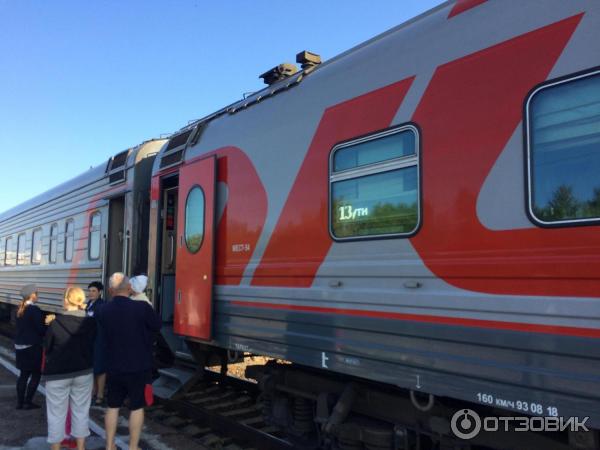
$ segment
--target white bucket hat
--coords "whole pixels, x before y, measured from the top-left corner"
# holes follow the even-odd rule
[[[130,283],[132,290],[136,293],[143,293],[147,287],[148,277],[144,275],[139,275],[130,279]]]

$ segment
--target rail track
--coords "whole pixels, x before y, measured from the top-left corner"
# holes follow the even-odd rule
[[[185,391],[168,400],[159,399],[156,405],[149,410],[149,417],[180,430],[184,434],[206,447],[210,448],[231,450],[244,449],[274,450],[300,448],[284,438],[282,429],[268,424],[264,419],[262,402],[255,385],[246,381],[213,373],[205,370],[202,374],[203,379],[195,382]]]

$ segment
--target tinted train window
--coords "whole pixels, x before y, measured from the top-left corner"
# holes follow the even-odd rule
[[[189,192],[186,200],[185,215],[185,240],[188,250],[192,253],[196,253],[200,248],[202,244],[204,232],[204,222],[205,200],[203,190],[198,186],[194,186]]]
[[[98,259],[100,257],[101,241],[100,237],[101,235],[101,212],[94,212],[90,218],[89,243],[89,259],[94,260]]]
[[[534,91],[527,103],[527,110],[529,198],[529,207],[532,217],[542,223],[569,223],[597,221],[600,216],[600,126],[600,72],[596,72],[549,84]]]
[[[12,245],[13,238],[11,237],[7,237],[5,241],[4,251],[5,249],[4,258],[4,265],[14,265],[15,261],[15,257],[13,249],[13,243]]]
[[[67,262],[72,261],[73,257],[74,243],[74,224],[73,220],[68,220],[65,225],[65,230],[64,253],[64,260]]]
[[[53,224],[50,229],[49,244],[49,263],[56,263],[57,257],[57,244],[58,228],[58,224]]]
[[[372,237],[403,236],[416,232],[420,218],[418,154],[418,134],[415,126],[409,125],[401,127],[334,147],[331,155],[330,192],[330,230],[333,237],[339,240]]]
[[[25,233],[22,233],[18,235],[17,242],[17,265],[23,265],[27,263],[25,243],[26,243],[26,237]]]
[[[42,229],[37,229],[33,231],[32,235],[31,264],[38,264],[41,262],[42,254]]]

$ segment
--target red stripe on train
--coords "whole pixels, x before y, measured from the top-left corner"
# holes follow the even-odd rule
[[[486,2],[488,0],[457,0],[454,6],[448,15],[448,19],[460,14],[477,6],[481,4]]]
[[[581,14],[563,20],[441,66],[435,72],[412,119],[422,129],[422,167],[424,196],[422,229],[410,240],[425,264],[435,275],[453,286],[470,291],[498,294],[579,297],[597,297],[600,292],[600,232],[597,226],[545,229],[534,227],[503,230],[493,230],[484,226],[478,218],[477,203],[479,194],[497,160],[522,121],[522,105],[532,87],[546,79],[582,18]],[[518,213],[524,214],[523,207],[515,202],[514,207]],[[503,180],[505,183],[522,182],[520,178]]]
[[[336,143],[389,126],[414,79],[411,77],[333,106],[325,110],[309,149],[305,157],[261,261],[254,274],[252,285],[310,287],[317,272],[332,244],[328,231],[328,160],[330,150]],[[289,260],[291,254],[295,259],[305,263],[302,268],[280,263]]]
[[[486,320],[415,314],[409,314],[389,312],[347,309],[286,304],[275,304],[260,302],[231,301],[234,305],[242,307],[314,313],[333,314],[362,317],[407,321],[468,327],[475,328],[496,329],[514,331],[594,338],[600,338],[600,329],[524,323]]]

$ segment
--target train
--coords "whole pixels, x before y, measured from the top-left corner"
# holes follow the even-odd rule
[[[487,0],[451,0],[325,62],[312,52],[299,52],[296,65],[282,64],[262,74],[267,87],[184,127],[167,138],[150,140],[112,156],[103,165],[0,215],[0,299],[5,309],[14,307],[20,285],[34,281],[39,285],[41,307],[57,311],[63,286],[104,279],[112,272],[148,273],[148,295],[163,320],[163,335],[173,354],[205,366],[211,358],[248,353],[274,358],[269,364],[246,369],[262,388],[265,414],[291,434],[341,449],[442,447],[445,438],[456,448],[600,448],[600,3],[592,0],[515,2]],[[483,433],[464,441],[453,430],[455,411],[468,409],[481,415],[585,418],[589,431],[569,430],[554,441],[544,433]]]

